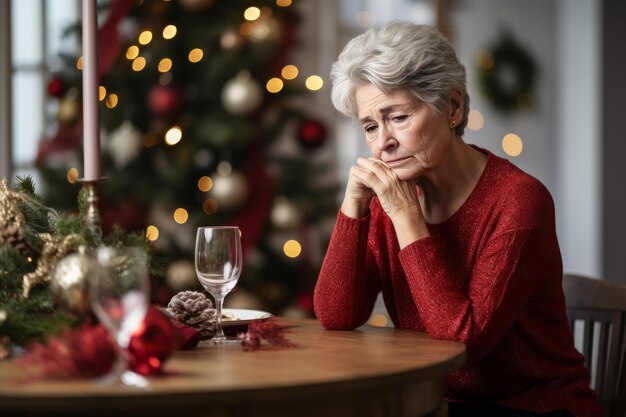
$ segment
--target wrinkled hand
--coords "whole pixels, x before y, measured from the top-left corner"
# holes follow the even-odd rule
[[[362,217],[367,210],[373,196],[377,196],[385,212],[392,218],[396,213],[419,210],[418,192],[415,182],[400,180],[394,171],[382,161],[372,158],[357,158],[357,165],[351,167],[346,194],[342,208],[345,214],[351,216],[348,212],[354,209],[358,215],[352,217]]]

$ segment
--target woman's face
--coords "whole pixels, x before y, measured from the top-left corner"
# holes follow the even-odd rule
[[[438,113],[405,90],[399,89],[386,95],[373,84],[364,84],[356,89],[355,94],[358,120],[364,131],[367,143],[374,157],[387,163],[401,180],[415,180],[440,164],[446,156],[455,137],[454,131],[450,126],[451,119],[447,112]]]

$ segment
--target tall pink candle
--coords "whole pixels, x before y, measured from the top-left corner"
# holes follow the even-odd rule
[[[100,154],[98,80],[98,49],[97,36],[98,30],[97,21],[96,0],[83,0],[82,27],[83,71],[83,132],[84,164],[84,180],[97,180],[100,176]]]

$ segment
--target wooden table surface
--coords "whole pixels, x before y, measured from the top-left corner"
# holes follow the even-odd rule
[[[463,365],[465,360],[465,345],[458,343],[433,339],[419,332],[365,326],[354,331],[327,331],[315,320],[282,319],[294,325],[287,337],[297,348],[246,352],[239,346],[216,347],[208,346],[175,353],[164,365],[169,376],[150,378],[149,389],[99,386],[88,380],[60,381],[43,381],[25,384],[14,382],[20,371],[12,360],[0,362],[0,416],[7,416],[206,416],[247,416],[379,416],[383,417],[428,415],[442,405],[441,387],[444,376]]]

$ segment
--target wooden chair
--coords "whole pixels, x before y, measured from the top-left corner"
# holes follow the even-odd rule
[[[624,356],[626,341],[626,284],[619,284],[572,274],[565,274],[563,280],[567,311],[575,341],[582,341],[582,346],[577,345],[586,359],[585,364],[592,374],[592,385],[605,409],[605,416],[610,417],[626,417],[626,363]]]

